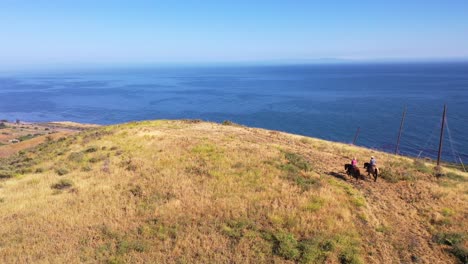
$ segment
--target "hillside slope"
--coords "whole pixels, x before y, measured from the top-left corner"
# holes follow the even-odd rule
[[[434,177],[429,164],[366,149],[273,131],[236,126],[194,121],[170,121],[158,120],[96,128],[49,142],[0,160],[0,263],[9,263],[290,263],[454,263],[467,261],[468,203],[467,174],[445,170],[445,175],[438,179]],[[372,155],[376,156],[383,175],[375,183],[369,179],[357,181],[344,174],[343,165],[355,156],[360,160],[366,160]]]

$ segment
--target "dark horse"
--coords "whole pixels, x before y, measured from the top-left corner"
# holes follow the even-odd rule
[[[371,173],[372,174],[374,178],[374,182],[376,182],[378,175],[378,171],[379,171],[377,167],[375,166],[371,166],[370,163],[364,163],[364,170],[365,168],[368,174],[369,177]]]
[[[357,181],[361,176],[360,171],[358,167],[355,167],[350,164],[345,164],[345,167],[344,165],[347,174],[354,177]]]

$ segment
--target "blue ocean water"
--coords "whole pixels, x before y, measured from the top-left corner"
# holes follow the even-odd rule
[[[190,67],[143,68],[26,74],[0,75],[0,119],[17,119],[29,121],[47,121],[66,120],[88,123],[110,124],[145,119],[170,119],[193,118],[214,121],[230,120],[245,125],[283,131],[347,143],[352,141],[359,126],[360,132],[356,144],[393,153],[404,106],[408,109],[403,131],[400,150],[402,154],[414,156],[436,157],[443,105],[447,104],[447,128],[445,135],[443,159],[468,163],[468,63],[409,63],[405,64],[333,64],[325,65]]]

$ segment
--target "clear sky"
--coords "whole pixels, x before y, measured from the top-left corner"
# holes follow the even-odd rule
[[[468,0],[384,0],[303,1],[299,0],[234,0],[230,1],[192,0],[177,1],[113,0],[0,0],[0,68],[44,65],[131,64],[235,62],[302,62],[339,59],[354,60],[389,60],[468,59]]]

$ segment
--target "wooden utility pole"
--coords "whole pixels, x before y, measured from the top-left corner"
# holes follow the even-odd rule
[[[438,153],[437,166],[441,165],[440,164],[441,153],[442,149],[443,137],[445,121],[446,113],[446,106],[444,103],[444,109],[442,119],[441,130],[440,135],[439,148]]]
[[[399,146],[401,135],[402,130],[403,126],[406,113],[407,109],[407,108],[405,105],[402,117],[400,126],[399,131],[399,132],[396,145],[395,152],[396,156],[398,154]]]
[[[360,131],[360,127],[358,127],[353,141],[353,145],[355,145],[355,143],[358,137]]]

